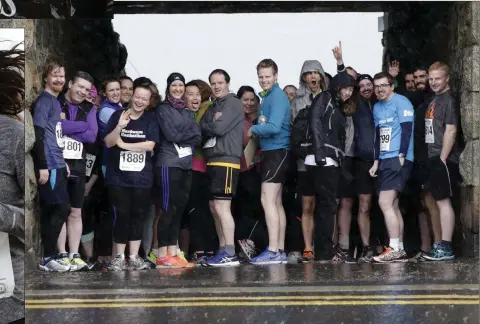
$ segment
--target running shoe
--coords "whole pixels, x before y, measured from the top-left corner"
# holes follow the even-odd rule
[[[217,267],[225,267],[236,266],[240,265],[240,261],[237,255],[231,256],[226,252],[224,251],[221,253],[219,253],[207,260],[206,264],[208,265],[206,266]]]
[[[309,263],[314,261],[315,256],[313,250],[309,248],[305,248],[307,249],[304,249],[303,254],[299,259],[298,257],[298,263]]]
[[[44,258],[40,261],[39,268],[40,270],[50,272],[65,272],[70,270],[70,263],[66,263],[61,259],[57,258],[57,256],[53,256],[53,257]]]
[[[334,250],[335,254],[333,258],[332,259],[333,262],[342,263],[346,262],[348,255],[348,250],[346,249],[342,249],[337,245]]]
[[[179,251],[177,254],[177,256],[185,262],[188,263],[188,260],[186,259],[183,251]]]
[[[282,264],[287,264],[288,262],[288,258],[286,252],[283,251],[278,253],[280,253],[280,259]]]
[[[150,252],[147,257],[148,261],[149,261],[153,264],[156,265],[158,257],[157,256],[153,251],[154,250],[150,251]]]
[[[248,260],[251,260],[255,255],[255,246],[254,242],[249,239],[245,239],[243,240],[239,240],[237,241],[243,253]]]
[[[71,259],[69,260],[71,265],[70,271],[77,271],[88,270],[88,266],[86,262],[82,260],[80,255],[79,253],[75,253]]]
[[[296,264],[300,261],[297,260],[302,256],[300,252],[298,251],[292,251],[291,253],[290,251],[287,257],[287,263],[290,264]]]
[[[286,255],[284,259],[283,255],[279,252],[273,252],[271,251],[267,248],[266,250],[256,257],[251,260],[250,259],[250,263],[258,265],[283,264],[282,263],[287,260]]]
[[[428,252],[420,251],[412,258],[412,259],[416,261],[417,262],[425,262],[428,260],[424,257],[427,253],[428,255]]]
[[[455,256],[451,247],[446,247],[445,245],[441,244],[437,244],[429,253],[424,255],[425,260],[436,261],[444,261],[451,260],[455,259]]]
[[[118,255],[109,263],[108,267],[108,271],[122,271],[126,269],[127,268],[127,264],[125,258],[119,255]]]
[[[371,263],[372,258],[375,256],[375,252],[374,252],[373,248],[372,248],[368,246],[363,246],[361,255],[359,259],[358,258],[358,263]]]
[[[172,264],[169,255],[168,255],[164,257],[159,257],[157,258],[156,267],[157,269],[166,268],[172,268]]]
[[[132,271],[139,270],[143,270],[148,268],[147,264],[144,260],[144,259],[138,256],[137,255],[134,259],[130,258],[128,262],[128,270],[134,270]]]
[[[70,255],[66,252],[62,252],[64,253],[59,253],[57,256],[57,260],[61,260],[61,262],[65,263],[63,264],[67,264],[70,265],[70,269],[71,267],[71,262],[69,256]]]
[[[89,271],[97,271],[101,269],[101,262],[98,261],[93,259],[94,258],[88,258],[85,262]]]
[[[182,253],[175,256],[170,256],[170,263],[172,264],[172,268],[194,268],[196,264],[188,262],[185,258],[183,254],[183,252],[180,252]]]
[[[406,255],[405,251],[396,251],[392,248],[388,246],[387,246],[381,254],[377,256],[372,257],[372,261],[375,262],[381,263],[400,262],[404,262],[409,261],[406,259]]]

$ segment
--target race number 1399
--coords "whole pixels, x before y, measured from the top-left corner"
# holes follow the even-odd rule
[[[120,164],[119,166],[120,170],[125,171],[132,171],[137,172],[142,171],[145,166],[146,158],[146,152],[138,152],[126,151],[122,151],[120,155]]]

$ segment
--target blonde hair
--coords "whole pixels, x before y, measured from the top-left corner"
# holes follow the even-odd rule
[[[442,70],[444,71],[446,75],[450,75],[450,69],[448,65],[442,62],[438,61],[436,61],[429,67],[428,72],[430,72],[436,70]]]

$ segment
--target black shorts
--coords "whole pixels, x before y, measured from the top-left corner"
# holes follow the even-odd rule
[[[420,194],[425,191],[425,186],[427,182],[429,174],[427,166],[424,164],[422,164],[415,162],[413,164],[410,178],[408,182],[408,185],[411,189],[413,194]]]
[[[49,179],[45,185],[39,185],[38,188],[40,201],[44,205],[65,204],[69,204],[70,200],[69,195],[67,189],[67,172],[66,167],[64,168],[49,170]],[[37,178],[38,180],[39,174],[38,170],[35,170]]]
[[[231,200],[236,192],[240,169],[224,166],[213,166],[207,165],[207,173],[209,180],[209,187],[211,194],[211,200]]]
[[[428,178],[425,184],[425,191],[430,192],[435,200],[442,200],[452,196],[454,191],[461,181],[461,177],[458,163],[453,163],[448,160],[445,164],[438,155],[437,157],[428,158],[427,164],[428,170]]]
[[[260,167],[260,171],[262,183],[279,183],[284,184],[286,179],[286,174],[288,170],[289,162],[289,151],[285,149],[277,149],[279,150],[262,151],[261,156]]]
[[[315,196],[315,175],[314,168],[307,168],[307,171],[298,171],[297,176],[297,191],[299,195],[304,196]]]
[[[82,208],[84,200],[85,188],[85,176],[72,177],[72,176],[68,178],[67,184],[67,188],[70,199],[70,203],[72,208]]]
[[[373,194],[375,191],[375,185],[376,179],[370,176],[369,170],[373,165],[373,161],[364,160],[364,159],[358,157],[354,159],[355,179],[355,185],[356,191],[358,195],[365,194]]]
[[[377,195],[382,191],[394,190],[398,192],[402,192],[410,176],[411,171],[413,162],[405,160],[404,164],[405,165],[401,166],[400,161],[398,157],[397,157],[380,160],[379,165],[378,172]]]
[[[357,194],[355,189],[354,166],[354,159],[351,157],[345,157],[344,162],[340,170],[341,170],[337,194],[337,198],[355,198]]]

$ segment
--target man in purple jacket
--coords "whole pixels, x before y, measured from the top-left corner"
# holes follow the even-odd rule
[[[96,111],[91,103],[86,100],[89,93],[92,87],[93,79],[88,73],[80,71],[76,73],[69,83],[68,90],[63,94],[59,95],[58,99],[61,105],[61,121],[65,144],[63,151],[63,156],[70,169],[70,176],[67,183],[68,193],[70,198],[71,208],[71,212],[66,223],[64,223],[58,239],[57,246],[61,258],[66,262],[70,264],[70,271],[75,271],[87,269],[87,265],[82,259],[78,252],[82,233],[82,223],[81,210],[83,203],[85,190],[86,168],[86,150],[83,143],[94,143],[96,139],[98,128],[96,117]],[[70,255],[66,251],[66,246],[67,232],[68,234],[68,243]]]

